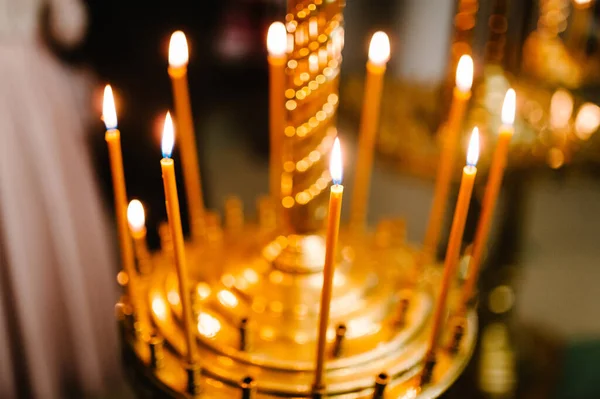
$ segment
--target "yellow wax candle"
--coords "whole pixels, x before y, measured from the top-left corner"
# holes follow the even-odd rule
[[[169,113],[167,113],[163,132],[162,145],[163,158],[161,162],[162,175],[165,193],[167,214],[173,243],[176,268],[179,286],[179,294],[182,306],[186,347],[186,359],[189,364],[194,363],[193,342],[193,335],[192,330],[193,326],[190,299],[190,293],[188,283],[188,276],[184,242],[181,220],[175,173],[174,161],[170,158],[174,143],[174,131],[172,121]]]
[[[285,68],[287,60],[286,52],[288,47],[286,29],[283,23],[279,22],[274,22],[269,28],[267,36],[267,42],[269,70],[269,118],[270,140],[270,161],[269,166],[270,194],[276,203],[280,203],[281,187],[281,178],[283,161],[282,156],[282,141],[284,132],[285,120],[285,99],[284,95],[285,87]]]
[[[577,56],[584,56],[587,37],[593,21],[593,0],[573,0],[573,7],[571,20],[567,27],[567,35],[566,42],[569,49],[575,52]]]
[[[203,232],[204,206],[201,185],[201,179],[198,160],[197,148],[190,102],[187,77],[188,49],[186,38],[183,32],[177,31],[172,34],[169,47],[169,65],[168,72],[171,78],[175,110],[175,118],[181,142],[182,167],[189,214],[191,235],[195,239],[199,238]]]
[[[467,156],[467,166],[464,167],[462,177],[458,198],[455,209],[448,246],[445,259],[444,270],[440,289],[438,295],[433,317],[429,343],[426,358],[426,362],[435,362],[435,353],[446,308],[448,292],[456,273],[456,268],[459,258],[463,235],[471,197],[477,170],[476,165],[479,154],[479,133],[477,128],[474,128],[469,145]]]
[[[438,245],[452,179],[453,172],[459,138],[466,107],[471,95],[471,89],[473,77],[473,62],[470,56],[464,54],[459,61],[456,73],[456,86],[454,90],[453,99],[447,123],[443,131],[443,144],[440,161],[438,168],[433,201],[423,247],[423,256],[420,262],[419,268],[429,261],[436,250]]]
[[[367,63],[367,71],[359,134],[359,138],[355,180],[351,204],[351,218],[350,223],[353,228],[362,228],[365,223],[373,163],[374,147],[379,120],[381,96],[386,65],[390,55],[390,44],[388,36],[383,32],[379,31],[374,34],[371,40],[369,50],[369,59]]]
[[[133,238],[135,253],[138,260],[138,269],[141,274],[147,274],[151,271],[150,256],[146,241],[145,212],[142,204],[139,200],[135,199],[130,202],[127,211],[127,215],[131,236]]]
[[[481,214],[478,223],[471,258],[469,263],[467,279],[463,287],[462,297],[459,310],[460,314],[464,313],[469,300],[470,300],[478,278],[480,267],[485,246],[490,229],[496,203],[501,186],[510,142],[514,132],[514,125],[516,102],[516,95],[514,89],[509,89],[506,94],[502,110],[502,124],[499,131],[499,135],[497,145],[495,150],[483,199]]]
[[[326,250],[323,273],[323,285],[320,305],[318,337],[316,358],[315,377],[313,387],[314,391],[324,387],[324,374],[325,352],[329,319],[331,297],[336,255],[342,204],[343,191],[342,178],[342,160],[339,139],[336,138],[334,144],[331,155],[330,168],[331,176],[334,184],[331,186],[330,195],[327,230],[326,233]]]
[[[135,260],[130,236],[128,231],[127,214],[127,198],[120,139],[120,133],[117,127],[117,118],[111,85],[107,85],[104,90],[103,111],[103,120],[107,129],[105,137],[108,146],[112,177],[114,195],[116,219],[121,253],[121,260],[122,266],[128,277],[127,289],[130,301],[133,303],[135,295],[132,291],[134,291],[135,277]]]

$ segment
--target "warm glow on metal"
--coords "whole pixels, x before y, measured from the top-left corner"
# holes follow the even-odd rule
[[[579,110],[575,120],[575,133],[577,137],[583,140],[587,140],[598,128],[600,125],[600,107],[592,103],[587,102],[583,104]]]
[[[227,290],[221,290],[217,295],[219,302],[225,306],[232,308],[236,307],[238,304],[238,300],[237,298],[231,291]]]
[[[169,112],[167,112],[165,119],[163,131],[162,142],[162,153],[164,158],[169,158],[171,157],[174,144],[174,129],[172,119]]]
[[[178,293],[176,290],[172,290],[167,293],[167,299],[170,304],[174,306],[178,305],[180,302],[180,298]]]
[[[169,61],[169,65],[172,67],[182,67],[187,65],[189,60],[189,55],[188,46],[185,34],[181,31],[175,31],[171,36],[169,47],[169,53],[168,57]]]
[[[204,337],[211,338],[215,337],[220,330],[221,326],[220,322],[213,316],[207,313],[202,312],[199,316],[198,321],[198,330]]]
[[[418,392],[416,388],[412,387],[411,386],[401,398],[402,399],[415,399],[417,396]]]
[[[197,293],[201,300],[204,300],[209,297],[211,293],[211,289],[209,285],[206,283],[202,282],[197,284]]]
[[[107,130],[111,130],[116,129],[118,124],[113,94],[112,89],[110,85],[106,85],[104,90],[103,107],[102,118],[105,124]]]
[[[390,42],[387,34],[381,31],[377,31],[379,32],[374,33],[370,42],[369,51],[369,61],[377,65],[383,66],[387,63],[390,57]]]
[[[516,93],[511,87],[506,93],[502,109],[502,123],[506,125],[512,125],[514,124],[516,109]]]
[[[270,25],[268,30],[267,37],[267,47],[268,51],[271,56],[279,57],[285,55],[288,48],[287,37],[287,32],[285,27],[283,23],[279,22],[275,22]]]
[[[144,208],[142,204],[139,200],[135,199],[129,202],[127,210],[127,217],[130,229],[134,233],[138,233],[144,230],[145,226],[145,213]]]
[[[164,320],[166,317],[166,310],[167,312],[165,301],[158,295],[153,298],[151,307],[153,312],[160,320]]]
[[[479,131],[477,127],[475,127],[472,132],[468,148],[467,155],[467,165],[472,166],[476,166],[479,156],[480,149],[479,146]]]
[[[572,95],[566,90],[558,89],[552,96],[550,104],[550,124],[553,129],[560,129],[568,127],[573,111],[574,101]]]
[[[459,90],[463,92],[467,92],[471,90],[473,79],[473,73],[474,67],[472,58],[468,55],[463,55],[460,59],[457,66],[456,75],[456,86]]]
[[[339,140],[336,136],[333,146],[331,154],[330,167],[330,173],[334,184],[338,185],[342,183],[343,171],[343,167],[341,149]]]

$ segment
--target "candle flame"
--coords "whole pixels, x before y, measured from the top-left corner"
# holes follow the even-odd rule
[[[333,183],[337,185],[342,183],[343,170],[342,163],[342,157],[340,143],[338,138],[336,136],[333,146],[331,154],[330,167],[330,174],[332,178]]]
[[[104,90],[103,107],[102,118],[105,124],[107,130],[111,130],[116,129],[118,124],[113,94],[111,86],[107,84]]]
[[[582,140],[586,140],[597,130],[600,125],[600,107],[592,103],[587,102],[583,104],[579,110],[575,122],[575,132],[576,136]]]
[[[479,146],[479,131],[477,127],[475,127],[472,132],[468,148],[467,155],[467,165],[475,167],[478,161],[480,149]]]
[[[162,153],[164,158],[170,158],[171,156],[174,144],[174,129],[172,120],[169,112],[167,112],[164,125],[162,140]]]
[[[267,37],[267,47],[268,51],[271,56],[283,56],[286,52],[288,47],[287,38],[287,32],[285,27],[283,23],[279,22],[273,22],[270,26],[268,30]]]
[[[456,75],[456,85],[459,90],[463,92],[467,92],[471,90],[473,79],[473,71],[474,67],[472,58],[468,55],[463,55],[460,59],[457,66]]]
[[[127,217],[130,229],[134,233],[138,233],[143,231],[145,227],[145,213],[143,205],[139,200],[135,199],[129,202],[127,210]]]
[[[506,125],[510,125],[514,124],[516,109],[516,94],[514,89],[510,88],[506,93],[502,109],[502,123]]]
[[[580,6],[586,6],[590,4],[591,2],[591,0],[574,0],[575,3]]]
[[[175,31],[171,36],[170,40],[169,49],[169,53],[168,57],[169,61],[169,65],[173,67],[182,67],[187,65],[189,60],[189,55],[188,46],[185,34],[181,31]]]
[[[370,42],[369,51],[369,61],[377,65],[383,66],[387,63],[390,57],[390,42],[387,34],[381,31],[377,31],[379,32],[374,33]]]

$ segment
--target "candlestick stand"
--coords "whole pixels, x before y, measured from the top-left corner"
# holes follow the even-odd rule
[[[474,312],[467,312],[463,338],[457,351],[438,350],[435,370],[427,384],[419,384],[432,321],[433,308],[441,279],[441,269],[436,267],[426,267],[416,286],[409,277],[419,250],[404,241],[404,233],[396,221],[382,220],[375,232],[359,231],[342,226],[333,280],[323,382],[318,391],[313,390],[319,309],[326,239],[322,236],[330,174],[327,169],[329,154],[337,133],[338,82],[343,44],[343,7],[340,1],[290,1],[285,23],[288,35],[294,38],[293,51],[288,52],[285,98],[287,124],[283,130],[281,192],[279,201],[272,195],[259,199],[256,222],[245,217],[239,200],[228,199],[222,225],[214,214],[206,212],[206,240],[188,242],[185,249],[188,266],[197,362],[200,368],[192,379],[184,361],[186,351],[182,305],[173,262],[173,245],[166,234],[161,234],[162,250],[151,254],[152,272],[140,277],[138,291],[141,312],[150,316],[152,329],[145,334],[136,334],[122,316],[123,352],[140,392],[162,393],[165,397],[242,398],[325,397],[365,398],[437,397],[448,389],[463,371],[473,351],[477,324]],[[448,298],[450,303],[459,293],[453,287]],[[445,339],[453,330],[443,329],[441,336]],[[198,385],[192,389],[188,387],[190,379]],[[410,306],[403,306],[407,298],[411,298]]]

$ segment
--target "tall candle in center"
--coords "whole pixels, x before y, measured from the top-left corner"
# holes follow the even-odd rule
[[[353,228],[362,228],[366,222],[370,184],[370,179],[372,174],[375,139],[378,127],[383,81],[386,65],[390,55],[390,45],[388,36],[382,31],[374,33],[369,48],[369,59],[367,63],[367,71],[359,134],[358,153],[356,167],[356,173],[351,205],[351,218],[350,223]]]
[[[167,214],[174,248],[175,262],[179,286],[179,295],[182,306],[186,352],[186,359],[189,365],[194,362],[194,353],[192,328],[193,328],[190,294],[188,283],[188,276],[187,265],[181,221],[174,162],[171,156],[174,143],[174,131],[172,121],[169,113],[167,113],[163,132],[162,145],[163,158],[161,161],[161,167],[165,193]]]
[[[201,179],[198,160],[198,150],[195,135],[189,93],[187,74],[187,67],[189,55],[186,37],[183,32],[177,31],[172,34],[169,47],[169,67],[168,72],[171,77],[175,110],[175,118],[181,142],[182,167],[189,215],[191,236],[195,239],[199,238],[203,233],[204,205],[201,186]]]
[[[490,168],[488,180],[483,198],[481,214],[477,227],[473,248],[472,255],[470,259],[468,270],[467,279],[463,287],[463,292],[459,312],[461,315],[466,309],[466,307],[472,296],[477,281],[485,247],[489,233],[497,200],[500,190],[506,164],[509,147],[510,142],[514,133],[514,128],[513,126],[515,117],[516,95],[514,89],[509,89],[506,94],[502,110],[502,124],[499,130],[498,140]]]
[[[287,59],[286,53],[287,49],[287,32],[285,26],[280,22],[274,22],[269,28],[267,38],[267,42],[269,70],[269,114],[270,148],[269,175],[270,193],[275,203],[280,203],[281,187],[281,178],[283,161],[282,154],[282,141],[284,132],[285,120],[285,98],[284,94],[285,86],[285,67]]]
[[[454,90],[453,99],[448,120],[442,131],[442,149],[440,161],[438,168],[433,201],[423,247],[423,257],[419,266],[420,268],[433,257],[437,249],[452,180],[452,174],[454,170],[456,154],[466,107],[471,95],[471,89],[473,77],[473,62],[470,56],[464,54],[459,61],[456,74],[456,86]]]
[[[327,230],[326,233],[326,250],[323,273],[323,285],[320,304],[319,323],[314,383],[313,390],[317,391],[323,389],[324,385],[324,375],[325,351],[332,293],[332,286],[334,274],[341,213],[343,192],[342,177],[342,160],[339,139],[336,138],[334,144],[331,155],[330,168],[330,173],[334,184],[331,186],[330,195]]]
[[[452,224],[450,237],[446,254],[443,275],[440,289],[437,298],[432,324],[428,349],[426,356],[426,365],[422,377],[422,381],[427,382],[431,375],[432,370],[435,364],[435,354],[442,324],[444,320],[448,293],[455,276],[457,263],[459,258],[463,235],[475,179],[477,171],[476,164],[478,160],[479,152],[479,133],[476,127],[472,133],[467,156],[467,164],[463,169],[463,173],[459,193]]]

